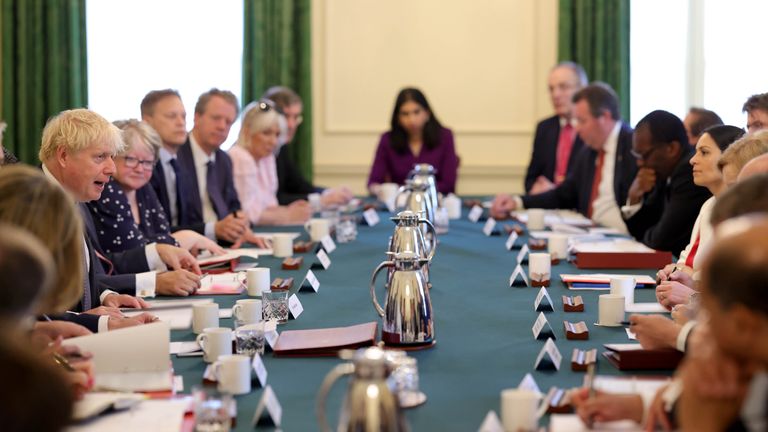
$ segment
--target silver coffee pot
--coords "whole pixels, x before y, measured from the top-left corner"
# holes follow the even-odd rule
[[[433,203],[433,208],[436,209],[439,207],[438,197],[435,178],[436,170],[431,164],[421,163],[423,164],[416,164],[409,174],[409,178],[423,180],[428,186],[428,191]]]
[[[409,210],[417,215],[421,215],[433,225],[435,221],[435,212],[436,208],[433,204],[432,198],[430,195],[428,183],[422,178],[407,179],[404,186],[399,189],[396,199],[396,203],[404,202],[404,206],[401,210]],[[425,236],[432,236],[434,232],[429,232],[426,226],[422,226],[422,231]],[[405,195],[404,201],[401,201],[401,195]]]
[[[428,219],[422,218],[408,209],[399,213],[390,219],[397,224],[391,237],[388,249],[391,254],[397,254],[403,252],[412,252],[417,254],[420,258],[426,258],[430,263],[435,253],[437,244],[434,226]],[[425,278],[429,283],[429,263],[425,263],[422,268]],[[429,231],[429,241],[425,241],[425,236],[420,228],[420,224],[424,224]],[[394,269],[390,269],[390,274],[393,270]]]
[[[371,298],[377,312],[383,318],[382,331],[382,340],[385,344],[396,345],[426,345],[434,342],[434,333],[433,314],[427,281],[421,268],[429,261],[412,252],[402,252],[392,255],[392,260],[382,262],[374,271],[371,278],[370,287]],[[375,292],[377,275],[383,268],[394,268],[389,277],[387,286],[387,295],[384,308],[378,303]]]
[[[340,357],[350,362],[338,365],[328,373],[323,381],[317,397],[316,413],[321,430],[328,432],[332,430],[326,419],[326,401],[329,391],[338,379],[348,375],[352,376],[342,405],[337,432],[400,432],[410,430],[401,411],[396,391],[387,379],[392,371],[392,365],[382,348],[370,347],[356,350],[341,350]]]

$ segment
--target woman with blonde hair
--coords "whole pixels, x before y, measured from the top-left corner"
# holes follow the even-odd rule
[[[752,159],[763,154],[768,153],[768,130],[762,130],[746,135],[731,145],[728,149],[724,151],[717,164],[722,173],[726,186],[730,186],[736,183],[738,175],[744,165]]]

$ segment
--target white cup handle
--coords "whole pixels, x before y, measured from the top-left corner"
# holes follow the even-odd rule
[[[308,221],[304,223],[304,228],[307,233],[311,233],[311,226],[310,221]]]
[[[220,377],[220,370],[222,366],[221,362],[217,360],[211,366],[211,372],[213,376],[217,380],[215,381],[220,382],[221,378]]]
[[[236,274],[236,278],[240,285],[244,287],[248,286],[247,285],[247,273],[245,272],[239,272],[237,273]]]
[[[205,348],[207,337],[205,333],[202,333],[197,336],[196,340],[198,344],[204,352],[206,351]]]
[[[232,308],[232,315],[239,320],[241,320],[240,312],[242,311],[242,305],[240,304],[235,304]]]
[[[538,409],[536,413],[536,417],[537,419],[541,419],[546,413],[550,403],[550,399],[548,394],[543,397],[541,401]]]

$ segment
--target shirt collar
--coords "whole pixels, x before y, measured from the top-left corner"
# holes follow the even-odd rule
[[[209,157],[202,149],[197,142],[192,131],[188,135],[190,142],[193,156],[196,165],[203,166],[201,165],[206,165],[209,161],[215,163],[215,159],[216,153],[213,151]]]
[[[176,159],[176,155],[170,153],[166,148],[162,147],[159,150],[159,154],[160,160],[162,164],[169,164],[171,160]]]
[[[617,121],[613,129],[609,135],[603,147],[604,152],[607,154],[615,154],[617,148],[618,142],[618,138],[621,127],[621,122]]]
[[[576,124],[575,118],[572,117],[569,122],[565,117],[558,116],[558,117],[560,128],[563,128],[568,122],[571,126],[575,127],[575,122]]]

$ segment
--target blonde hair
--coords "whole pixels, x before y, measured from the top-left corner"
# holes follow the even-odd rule
[[[753,158],[768,152],[768,130],[761,130],[744,136],[729,146],[723,153],[718,161],[718,167],[722,172],[725,166],[732,165],[736,173],[740,172],[744,165]]]
[[[58,148],[65,148],[72,152],[77,152],[85,149],[96,143],[104,143],[109,146],[113,155],[122,151],[124,144],[121,131],[100,115],[87,109],[75,109],[63,111],[49,120],[45,126],[42,135],[42,142],[38,157],[43,162],[54,157]]]
[[[249,103],[244,109],[243,113],[240,132],[238,137],[237,144],[245,148],[249,148],[251,144],[251,136],[256,133],[263,131],[276,124],[280,127],[280,115],[271,101],[260,100]]]
[[[83,241],[82,220],[74,202],[61,187],[47,179],[42,172],[28,166],[16,165],[0,169],[0,221],[26,230],[38,238],[51,254],[55,268],[54,281],[54,290],[48,292],[41,300],[36,313],[59,313],[69,309],[78,303],[83,294]]]
[[[162,142],[159,135],[148,123],[134,119],[128,119],[126,120],[119,120],[112,123],[122,131],[125,146],[117,155],[123,155],[131,150],[137,139],[141,141],[145,146],[153,155],[156,161],[158,159],[159,151]]]

